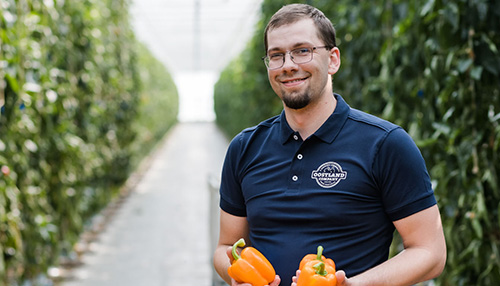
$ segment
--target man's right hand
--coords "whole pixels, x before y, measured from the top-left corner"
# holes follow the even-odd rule
[[[231,286],[253,286],[252,284],[246,283],[240,283],[236,282],[232,277],[231,279]],[[281,280],[279,276],[277,275],[276,274],[275,278],[276,279],[267,286],[277,286],[280,284]],[[230,260],[231,265],[232,264],[234,260],[233,256],[232,255],[232,247],[228,247],[226,251],[227,254]]]
[[[253,286],[252,284],[246,283],[239,283],[237,282],[233,279],[231,279],[231,286]],[[280,277],[277,275],[276,274],[275,280],[267,286],[279,286],[279,285],[281,281]]]

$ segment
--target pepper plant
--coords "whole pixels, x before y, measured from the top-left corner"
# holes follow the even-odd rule
[[[311,4],[319,8],[332,20],[337,32],[342,64],[340,70],[333,78],[334,90],[342,95],[351,106],[395,122],[407,130],[417,143],[427,163],[441,212],[448,250],[448,261],[444,272],[435,282],[439,285],[500,285],[500,189],[499,185],[500,163],[500,80],[500,0],[446,0],[402,1],[398,0],[352,1],[277,1],[265,0],[262,4],[262,18],[248,47],[222,73],[215,89],[215,107],[218,125],[231,137],[244,128],[276,114],[281,110],[281,104],[269,86],[264,66],[259,58],[265,53],[262,37],[265,23],[282,5],[299,2]]]
[[[84,0],[78,1],[0,0],[0,7],[0,206],[0,285],[24,285],[45,274],[49,266],[57,265],[59,258],[72,254],[74,244],[93,216],[117,195],[123,183],[141,160],[175,121],[177,114],[177,91],[168,72],[150,53],[144,46],[138,44],[129,23],[128,0]],[[145,121],[146,116],[154,116],[157,122]],[[150,136],[143,136],[148,129]]]

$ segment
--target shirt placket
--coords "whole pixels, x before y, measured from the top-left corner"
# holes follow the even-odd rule
[[[302,182],[305,178],[303,174],[303,168],[302,164],[304,157],[303,153],[301,152],[303,144],[304,143],[298,133],[294,133],[292,136],[294,143],[296,147],[295,149],[296,151],[293,155],[291,162],[289,175],[288,182],[288,189],[290,193],[299,192]]]

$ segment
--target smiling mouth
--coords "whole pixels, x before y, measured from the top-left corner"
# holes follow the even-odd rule
[[[292,84],[304,81],[309,77],[304,77],[306,78],[301,78],[289,80],[282,80],[281,82],[284,84]]]

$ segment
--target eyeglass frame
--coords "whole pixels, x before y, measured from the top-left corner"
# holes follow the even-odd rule
[[[286,54],[290,54],[290,58],[292,62],[298,65],[308,63],[312,61],[314,52],[316,49],[325,48],[328,50],[332,49],[332,47],[327,45],[323,46],[307,47],[302,47],[287,51],[282,55],[282,63],[279,67],[271,68],[269,66],[270,59],[268,54],[261,59],[263,60],[265,65],[268,70],[274,70],[279,69],[283,67],[286,60]],[[298,50],[306,48],[311,49],[310,54],[310,58],[309,60],[305,62],[297,63],[294,61],[294,58],[291,53]]]

